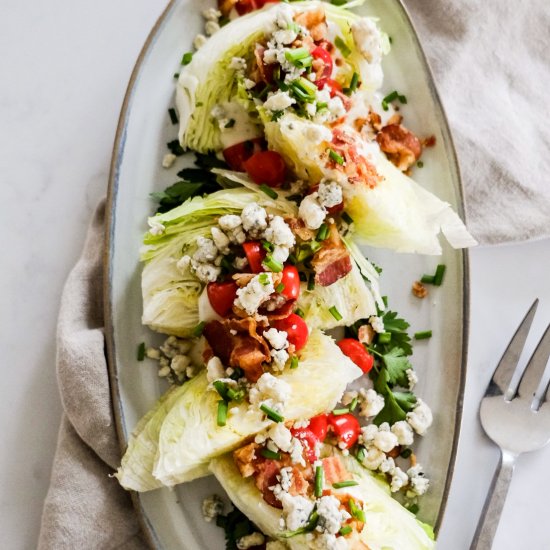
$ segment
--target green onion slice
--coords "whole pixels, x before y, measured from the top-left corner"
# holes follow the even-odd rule
[[[340,165],[344,165],[344,158],[335,151],[333,149],[329,149],[329,158],[335,162]]]
[[[282,271],[284,267],[283,264],[273,259],[274,258],[270,255],[266,256],[266,257],[262,263],[267,267],[273,272],[278,273]]]
[[[349,503],[351,515],[360,521],[364,523],[366,520],[364,511],[359,507],[356,504],[354,500],[350,498]]]
[[[414,337],[416,340],[421,340],[428,339],[432,337],[432,330],[426,330],[424,331],[415,332]]]
[[[342,319],[342,316],[338,310],[335,306],[331,306],[333,307],[329,308],[329,311],[336,320],[339,321]]]
[[[265,184],[261,184],[258,188],[271,198],[273,199],[277,199],[278,198],[278,194],[272,188]]]
[[[277,452],[274,452],[266,448],[263,448],[260,452],[263,457],[274,460],[281,460],[281,454]]]
[[[221,427],[222,427],[226,425],[228,408],[228,403],[224,400],[220,400],[219,402],[218,400],[217,421],[217,425]]]
[[[321,497],[323,493],[324,479],[324,474],[323,467],[321,466],[316,466],[315,473],[315,496],[317,497]]]
[[[206,324],[203,320],[203,322],[201,322],[197,325],[195,327],[193,330],[193,333],[192,333],[194,337],[200,337],[202,334]]]
[[[137,360],[139,361],[143,361],[145,357],[146,350],[145,343],[143,342],[139,344],[137,350]]]
[[[333,487],[337,489],[342,488],[354,486],[358,486],[356,485],[360,484],[356,481],[352,480],[345,480],[347,481],[336,482],[332,484]]]
[[[316,237],[317,241],[324,241],[328,236],[329,232],[329,228],[327,224],[323,223],[322,223],[318,230]]]
[[[268,406],[264,404],[263,403],[260,407],[261,410],[265,413],[267,417],[274,421],[278,423],[284,421],[284,417],[276,411]]]
[[[434,280],[433,284],[436,286],[441,286],[444,276],[446,269],[446,265],[443,264],[439,264],[436,269],[436,271],[434,275]]]
[[[345,42],[340,36],[337,36],[334,42],[336,46],[340,51],[344,57],[348,57],[351,53],[351,50]]]
[[[349,413],[350,412],[349,408],[343,408],[339,409],[334,409],[332,412],[333,415],[337,416]]]

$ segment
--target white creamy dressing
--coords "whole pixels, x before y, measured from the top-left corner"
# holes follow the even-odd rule
[[[263,132],[260,126],[254,123],[243,106],[236,102],[224,102],[221,106],[225,114],[224,118],[228,120],[235,120],[234,124],[230,128],[220,127],[221,134],[220,137],[223,149],[225,149],[233,145],[262,136]]]

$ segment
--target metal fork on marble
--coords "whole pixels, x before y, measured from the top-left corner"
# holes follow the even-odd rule
[[[540,449],[550,441],[550,382],[542,392],[537,392],[550,355],[550,324],[546,330],[518,381],[514,377],[515,372],[519,370],[518,364],[538,305],[538,298],[531,307],[511,340],[498,365],[488,386],[480,408],[481,423],[486,433],[500,448],[501,453],[500,462],[495,473],[470,550],[490,550],[495,535],[511,480],[516,460],[520,454]]]

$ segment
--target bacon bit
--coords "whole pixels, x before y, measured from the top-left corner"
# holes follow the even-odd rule
[[[264,56],[265,48],[262,44],[256,44],[254,52],[255,59],[257,67],[259,74],[259,79],[267,84],[271,84],[273,81],[273,77],[274,65],[269,65],[265,64],[263,57]]]
[[[306,227],[305,222],[300,218],[287,217],[289,218],[285,218],[285,222],[290,226],[291,231],[303,241],[308,241],[312,240],[316,236],[316,232]]]
[[[332,456],[327,458],[322,459],[323,468],[325,479],[325,484],[330,485],[337,482],[349,480],[351,476],[342,463],[342,462],[338,456]]]
[[[374,339],[375,333],[373,329],[370,325],[366,324],[359,327],[358,332],[358,339],[362,344],[370,345]]]
[[[433,135],[426,138],[425,137],[422,141],[422,146],[425,147],[432,147],[436,145],[436,137]]]
[[[256,450],[259,449],[259,445],[253,442],[233,452],[233,456],[236,464],[243,478],[251,477],[256,471],[253,463],[256,458]]]
[[[417,465],[417,459],[415,454],[413,453],[411,453],[410,458],[411,467],[413,467]]]
[[[354,120],[354,127],[356,131],[361,132],[361,131],[366,124],[370,121],[366,118],[358,118]]]
[[[244,372],[247,379],[252,382],[256,382],[263,373],[262,363],[271,361],[269,347],[264,338],[257,333],[257,323],[255,319],[248,317],[244,319],[227,319],[223,321],[211,321],[205,327],[203,333],[215,355],[219,357],[224,365],[241,368]],[[237,334],[230,332],[235,330]]]
[[[415,281],[412,286],[412,292],[416,297],[421,299],[425,298],[428,294],[428,289],[419,281]]]
[[[281,462],[279,461],[268,459],[260,459],[254,463],[255,473],[254,471],[255,484],[262,494],[263,498],[267,503],[276,508],[282,509],[282,504],[275,496],[270,488],[274,486],[278,483],[277,478],[282,466]]]
[[[400,455],[401,451],[401,446],[397,445],[397,446],[393,448],[390,452],[386,453],[388,457],[394,458],[394,459],[398,457]]]
[[[322,286],[329,286],[349,273],[352,269],[352,265],[349,253],[343,244],[335,224],[331,222],[329,237],[323,241],[321,249],[316,252],[311,261],[311,264],[315,272],[315,282]]]
[[[308,29],[313,40],[317,42],[324,39],[327,34],[326,14],[323,8],[317,8],[313,10],[308,10],[297,14],[294,18],[296,23],[303,26]]]
[[[374,111],[370,110],[369,113],[369,121],[374,130],[379,131],[382,127],[382,123],[380,115]]]
[[[219,9],[225,17],[228,17],[231,11],[239,1],[240,0],[218,0],[218,7]]]
[[[232,275],[232,278],[236,283],[239,288],[242,288],[248,284],[255,276],[255,274],[251,273],[236,273]]]
[[[398,113],[394,113],[388,120],[386,124],[387,126],[392,125],[398,125],[402,123],[403,117],[402,115]]]
[[[402,171],[408,170],[418,159],[422,152],[422,145],[419,139],[409,130],[403,126],[398,124],[391,124],[384,127],[378,134],[376,138],[381,149],[395,166]]]

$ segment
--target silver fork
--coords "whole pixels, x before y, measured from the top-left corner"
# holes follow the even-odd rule
[[[536,394],[550,356],[550,323],[518,380],[512,383],[538,304],[537,298],[516,331],[501,359],[488,386],[480,408],[481,423],[486,433],[500,448],[501,454],[500,461],[494,476],[470,550],[490,550],[495,535],[511,480],[517,457],[521,454],[543,448],[550,440],[550,382],[539,399]]]

